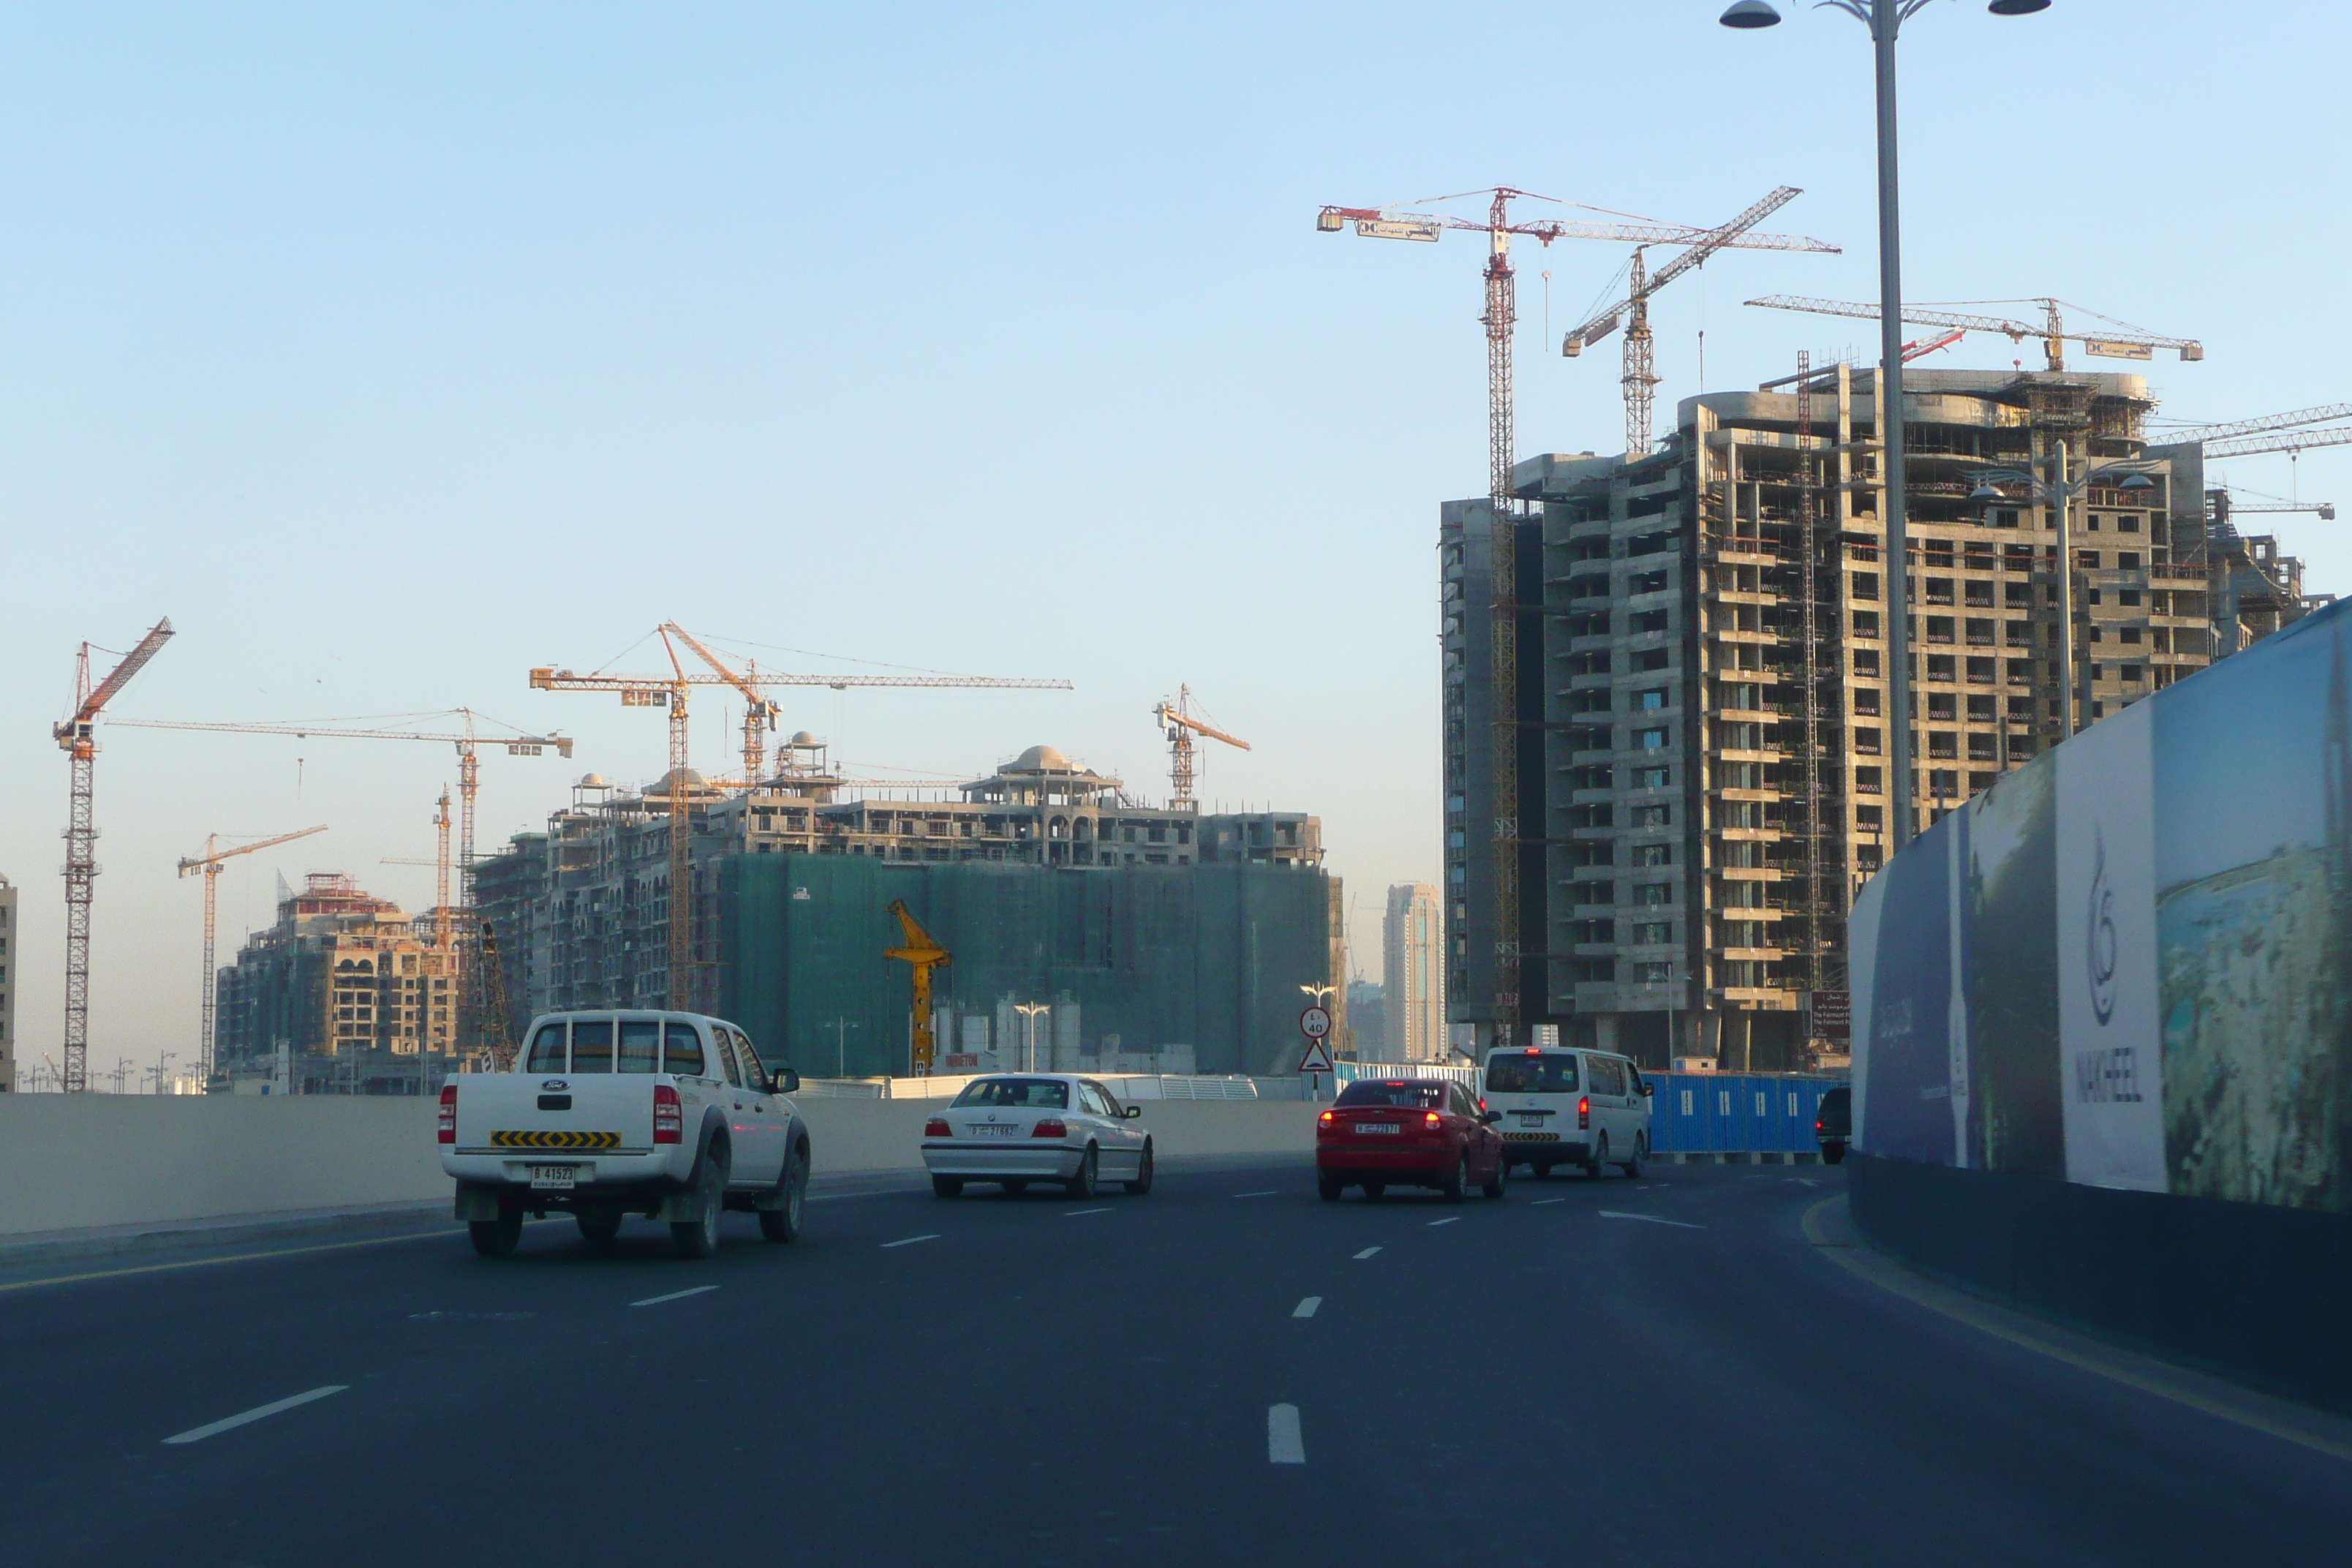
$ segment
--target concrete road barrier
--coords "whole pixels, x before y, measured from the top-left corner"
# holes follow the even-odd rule
[[[435,1142],[436,1103],[427,1098],[161,1096],[0,1096],[0,1238],[108,1227],[163,1226],[226,1218],[440,1203],[450,1194]],[[1163,1162],[1257,1156],[1304,1158],[1312,1146],[1315,1106],[1296,1101],[1153,1101],[1141,1118]],[[819,1175],[919,1171],[921,1126],[937,1103],[805,1098],[799,1104],[811,1129]]]

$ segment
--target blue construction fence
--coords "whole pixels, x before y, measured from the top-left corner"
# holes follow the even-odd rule
[[[1651,1127],[1654,1153],[1806,1153],[1818,1152],[1815,1126],[1821,1099],[1831,1089],[1849,1081],[1842,1076],[1809,1074],[1647,1073],[1643,1076],[1654,1086]],[[1337,1083],[1340,1088],[1360,1077],[1400,1075],[1454,1079],[1478,1093],[1480,1072],[1466,1066],[1338,1062]]]

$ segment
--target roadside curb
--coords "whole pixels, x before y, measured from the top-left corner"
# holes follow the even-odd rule
[[[60,1260],[165,1253],[260,1239],[409,1228],[449,1217],[449,1200],[443,1198],[425,1203],[370,1205],[362,1208],[292,1211],[36,1234],[0,1240],[0,1270]]]

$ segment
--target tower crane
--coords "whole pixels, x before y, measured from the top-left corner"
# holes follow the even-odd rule
[[[198,1079],[208,1085],[215,1073],[216,1011],[215,979],[216,882],[226,860],[328,831],[323,825],[221,850],[218,835],[209,835],[204,854],[182,858],[177,864],[180,878],[200,873],[204,877],[203,981]]]
[[[1495,1010],[1497,1045],[1515,1042],[1519,1016],[1518,853],[1522,843],[1517,817],[1517,636],[1516,504],[1510,479],[1515,455],[1513,357],[1515,278],[1508,256],[1511,236],[1531,237],[1546,246],[1563,238],[1619,240],[1643,244],[1696,244],[1712,231],[1645,221],[1612,224],[1557,221],[1512,224],[1508,206],[1514,199],[1557,201],[1516,188],[1496,187],[1414,204],[1419,206],[1475,195],[1490,198],[1487,222],[1407,210],[1323,206],[1316,218],[1318,232],[1339,232],[1352,223],[1359,237],[1435,243],[1446,228],[1485,232],[1488,239],[1483,321],[1487,344],[1491,528],[1491,684],[1494,696],[1492,833],[1495,844],[1496,970]],[[1747,233],[1727,243],[1743,247],[1792,250],[1834,250],[1822,242],[1797,237]]]
[[[1797,187],[1779,187],[1719,227],[1706,232],[1654,274],[1645,273],[1645,247],[1636,247],[1632,262],[1628,294],[1564,336],[1561,353],[1572,358],[1624,322],[1622,384],[1625,408],[1627,457],[1648,456],[1654,440],[1654,368],[1653,339],[1647,316],[1650,297],[1726,247],[1801,193]]]
[[[2033,338],[2043,342],[2049,371],[2063,372],[2065,342],[2080,342],[2089,355],[2147,361],[2158,348],[2176,350],[2181,362],[2200,362],[2205,353],[2198,341],[2157,336],[2050,297],[1990,302],[2042,306],[2045,320],[2038,325],[2013,319],[1969,314],[1904,305],[1901,318],[1906,323],[2003,334],[2018,344]],[[1746,301],[1749,306],[1871,320],[1880,318],[1879,305],[1772,294]],[[2093,316],[2124,331],[2087,333],[2067,331],[2061,308]]]
[[[780,707],[756,685],[756,664],[747,661],[751,679],[740,676],[693,636],[673,621],[664,623],[662,630],[683,640],[710,668],[745,697],[747,703],[743,729],[743,784],[745,788],[755,788],[764,775],[764,733],[776,727]]]
[[[1192,793],[1196,767],[1193,734],[1200,734],[1247,752],[1249,743],[1207,723],[1191,712],[1192,700],[1188,685],[1180,685],[1179,697],[1172,700],[1164,699],[1151,710],[1164,736],[1170,741],[1171,757],[1172,808],[1198,810]]]
[[[2162,433],[2148,439],[2150,447],[2189,442],[2206,443],[2228,440],[2337,420],[2352,419],[2352,403],[2311,407],[2283,414],[2223,423],[2191,426]]]
[[[2204,457],[2208,459],[2284,452],[2294,455],[2306,448],[2352,443],[2352,425],[2312,430],[2290,430],[2247,436],[2205,443]]]
[[[71,765],[66,879],[68,913],[63,1091],[70,1093],[88,1091],[87,1065],[90,912],[96,874],[93,779],[96,721],[106,705],[174,634],[167,616],[160,620],[100,684],[91,685],[90,643],[81,643],[77,661],[76,710],[69,719],[53,727],[53,737],[68,756]]]
[[[710,656],[671,621],[656,628],[671,668],[667,675],[577,674],[568,668],[535,666],[529,674],[532,689],[550,690],[605,690],[617,692],[625,707],[666,708],[668,717],[670,768],[667,783],[669,821],[669,901],[667,990],[668,1006],[682,1010],[691,1005],[690,976],[695,964],[690,857],[688,699],[697,685],[727,685],[764,704],[757,688],[785,685],[897,688],[1070,689],[1068,680],[935,676],[865,676],[761,673],[744,677],[730,671],[705,676],[689,674],[677,654],[680,640],[708,661]],[[755,727],[763,727],[764,717],[757,711],[746,720],[748,762]],[[758,784],[756,775],[742,782],[747,789]]]
[[[952,956],[914,918],[902,900],[893,900],[887,911],[897,919],[901,928],[903,945],[886,950],[885,958],[908,961],[912,973],[912,1047],[911,1077],[929,1077],[936,1054],[931,1004],[932,969],[950,964]]]

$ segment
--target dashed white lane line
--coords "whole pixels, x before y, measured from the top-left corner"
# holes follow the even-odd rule
[[[1545,1206],[1563,1203],[1568,1200],[1561,1198],[1556,1198],[1546,1200],[1538,1200],[1528,1206]]]
[[[720,1287],[715,1285],[703,1285],[628,1303],[632,1308],[641,1308],[679,1300],[715,1290]]]
[[[1071,1217],[1112,1212],[1109,1207],[1098,1207],[1085,1210],[1070,1211],[1064,1211],[1064,1217]]]
[[[165,1445],[184,1445],[194,1443],[216,1435],[346,1390],[349,1385],[325,1385],[300,1394],[264,1405],[163,1439]]]
[[[1382,1250],[1381,1247],[1374,1246],[1366,1248],[1354,1255],[1355,1260],[1361,1260],[1370,1258]]]
[[[1233,1194],[1237,1198],[1252,1198],[1274,1195],[1278,1195],[1276,1190],[1265,1190]]]
[[[1303,1299],[1295,1309],[1292,1316],[1297,1319],[1307,1319],[1315,1316],[1322,1301],[1322,1298],[1318,1296],[1310,1296]]]
[[[894,1248],[940,1238],[939,1234],[935,1233],[909,1237],[880,1245],[885,1249]]]
[[[1702,1226],[1671,1220],[1654,1215],[1615,1211],[1599,1211],[1599,1216],[1604,1218],[1638,1221],[1683,1228],[1706,1228]]]
[[[1429,1224],[1432,1227],[1457,1223],[1459,1216],[1453,1216],[1430,1222]]]
[[[1280,1404],[1270,1406],[1267,1422],[1268,1459],[1273,1464],[1304,1464],[1306,1460],[1298,1410],[1295,1405]]]

